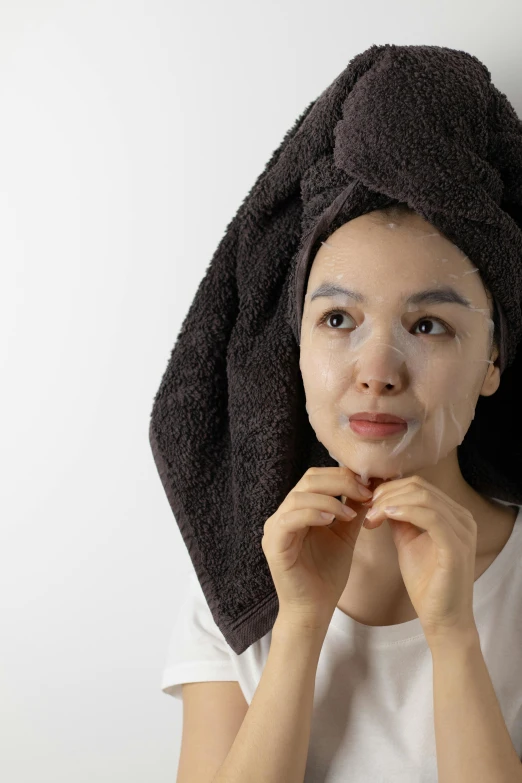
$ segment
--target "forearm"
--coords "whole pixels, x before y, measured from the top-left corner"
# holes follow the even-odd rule
[[[439,783],[522,783],[522,764],[514,748],[504,720],[482,652],[478,631],[432,649],[434,706],[434,720]]]
[[[308,752],[317,666],[325,634],[300,629],[282,622],[279,617],[273,627],[271,644],[265,667],[249,708],[229,753],[214,779],[213,783],[274,783],[303,783]]]

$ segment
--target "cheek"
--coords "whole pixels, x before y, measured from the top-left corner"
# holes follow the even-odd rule
[[[427,409],[440,405],[447,406],[452,405],[461,408],[466,408],[472,405],[474,409],[483,380],[481,375],[484,365],[480,363],[463,360],[448,363],[440,362],[437,366],[427,368],[427,371],[418,374],[415,385],[417,389],[417,396],[422,399]]]
[[[300,368],[307,399],[313,397],[334,400],[337,395],[346,392],[346,377],[348,370],[347,364],[342,362],[331,352],[319,351],[309,351],[301,353]]]
[[[303,352],[300,361],[300,367],[306,399],[306,409],[310,423],[320,441],[326,437],[326,433],[331,431],[336,419],[340,397],[343,393],[343,386],[339,381],[338,374],[333,369],[333,364],[325,360],[325,354],[316,352]]]
[[[453,372],[443,372],[441,366],[437,377],[431,377],[426,385],[421,383],[417,389],[421,407],[424,411],[421,434],[422,451],[424,456],[429,456],[428,460],[430,464],[435,464],[452,449],[461,444],[474,417],[481,379],[476,376],[477,368],[463,361]]]

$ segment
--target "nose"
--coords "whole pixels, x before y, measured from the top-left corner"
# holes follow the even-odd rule
[[[386,382],[371,378],[367,381],[358,381],[358,385],[365,390],[369,390],[373,395],[382,395],[384,390],[392,391],[396,386],[391,382]]]
[[[393,394],[403,390],[405,382],[405,365],[403,352],[386,342],[371,346],[366,346],[360,353],[356,361],[356,385],[362,393],[370,393],[376,396],[385,393]]]

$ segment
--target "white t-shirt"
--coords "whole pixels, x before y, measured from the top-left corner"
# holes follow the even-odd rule
[[[418,618],[401,624],[388,626],[365,626],[336,608],[326,634],[318,663],[305,783],[404,783],[438,783],[434,726],[432,657]],[[511,536],[498,556],[474,584],[473,607],[482,651],[510,736],[518,755],[522,760],[522,507],[518,507],[518,514]],[[250,704],[264,669],[271,641],[271,631],[239,655],[233,653],[213,619],[196,575],[191,572],[188,590],[174,626],[162,678],[161,690],[181,700],[181,684],[186,682],[229,680],[238,681],[246,700]]]

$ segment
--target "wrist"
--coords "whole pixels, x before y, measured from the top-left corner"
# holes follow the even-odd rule
[[[480,637],[476,627],[455,630],[452,632],[446,632],[437,636],[427,638],[428,645],[433,655],[439,656],[443,656],[448,654],[452,655],[456,652],[467,651],[480,646]]]
[[[319,641],[323,642],[329,626],[331,618],[314,618],[304,615],[279,612],[272,630],[272,637],[288,638],[292,639],[296,637],[309,640],[315,642]]]

